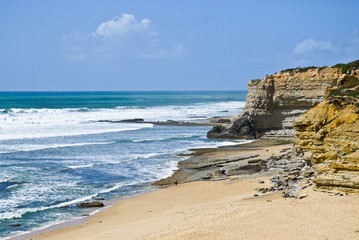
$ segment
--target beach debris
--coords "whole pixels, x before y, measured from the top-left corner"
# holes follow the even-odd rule
[[[98,197],[94,199],[98,201],[99,200],[106,200],[102,197]]]
[[[85,208],[100,207],[104,207],[104,204],[102,202],[94,201],[92,202],[87,202],[78,204],[78,207],[81,208]]]

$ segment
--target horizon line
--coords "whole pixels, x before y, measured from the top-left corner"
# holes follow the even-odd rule
[[[21,92],[225,92],[244,91],[248,91],[248,89],[239,89],[237,90],[3,90],[5,91],[0,90],[0,93],[4,93]]]

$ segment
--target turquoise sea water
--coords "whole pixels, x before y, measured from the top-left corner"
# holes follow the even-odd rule
[[[144,123],[111,123],[98,120],[119,120],[135,118],[142,118],[149,121],[165,121],[169,120],[186,121],[200,121],[207,117],[233,115],[237,114],[243,109],[247,91],[226,91],[224,92],[0,92],[0,239],[70,219],[85,212],[75,206],[80,202],[87,201],[100,197],[110,200],[151,190],[150,183],[161,178],[169,176],[176,167],[176,163],[185,158],[175,155],[181,152],[186,152],[188,148],[211,147],[239,143],[220,140],[212,140],[205,137],[210,127],[193,127],[161,126]],[[21,227],[11,227],[12,224],[21,224]]]

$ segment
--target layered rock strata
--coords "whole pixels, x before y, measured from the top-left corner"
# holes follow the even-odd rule
[[[250,81],[248,85],[248,94],[245,108],[241,114],[237,116],[232,125],[218,125],[213,127],[207,135],[210,138],[256,138],[264,134],[278,133],[284,135],[293,135],[293,121],[309,109],[323,101],[325,91],[335,79],[339,79],[341,67],[324,67],[318,68],[314,67],[304,68],[290,69],[271,75],[267,75],[264,79],[254,80]]]
[[[338,79],[333,82],[331,87],[326,92],[325,97],[325,101],[308,111],[294,122],[294,126],[296,131],[296,147],[298,152],[302,153],[304,158],[312,163],[317,175],[314,181],[319,188],[347,190],[348,191],[359,191],[359,69],[353,69],[342,75]]]

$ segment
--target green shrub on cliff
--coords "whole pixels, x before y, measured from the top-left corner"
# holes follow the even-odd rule
[[[292,68],[286,69],[281,71],[281,73],[286,72],[291,72],[296,70],[301,73],[304,72],[309,71],[307,70],[318,68],[314,66],[309,66],[307,67],[302,67]]]
[[[333,89],[335,90],[331,90],[329,94],[330,97],[339,97],[337,96],[349,97],[358,98],[359,96],[359,92],[358,90],[354,90],[338,89]]]
[[[357,60],[346,64],[340,63],[333,66],[334,67],[339,67],[343,68],[341,70],[342,74],[346,73],[351,69],[355,69],[359,68],[359,60]]]

